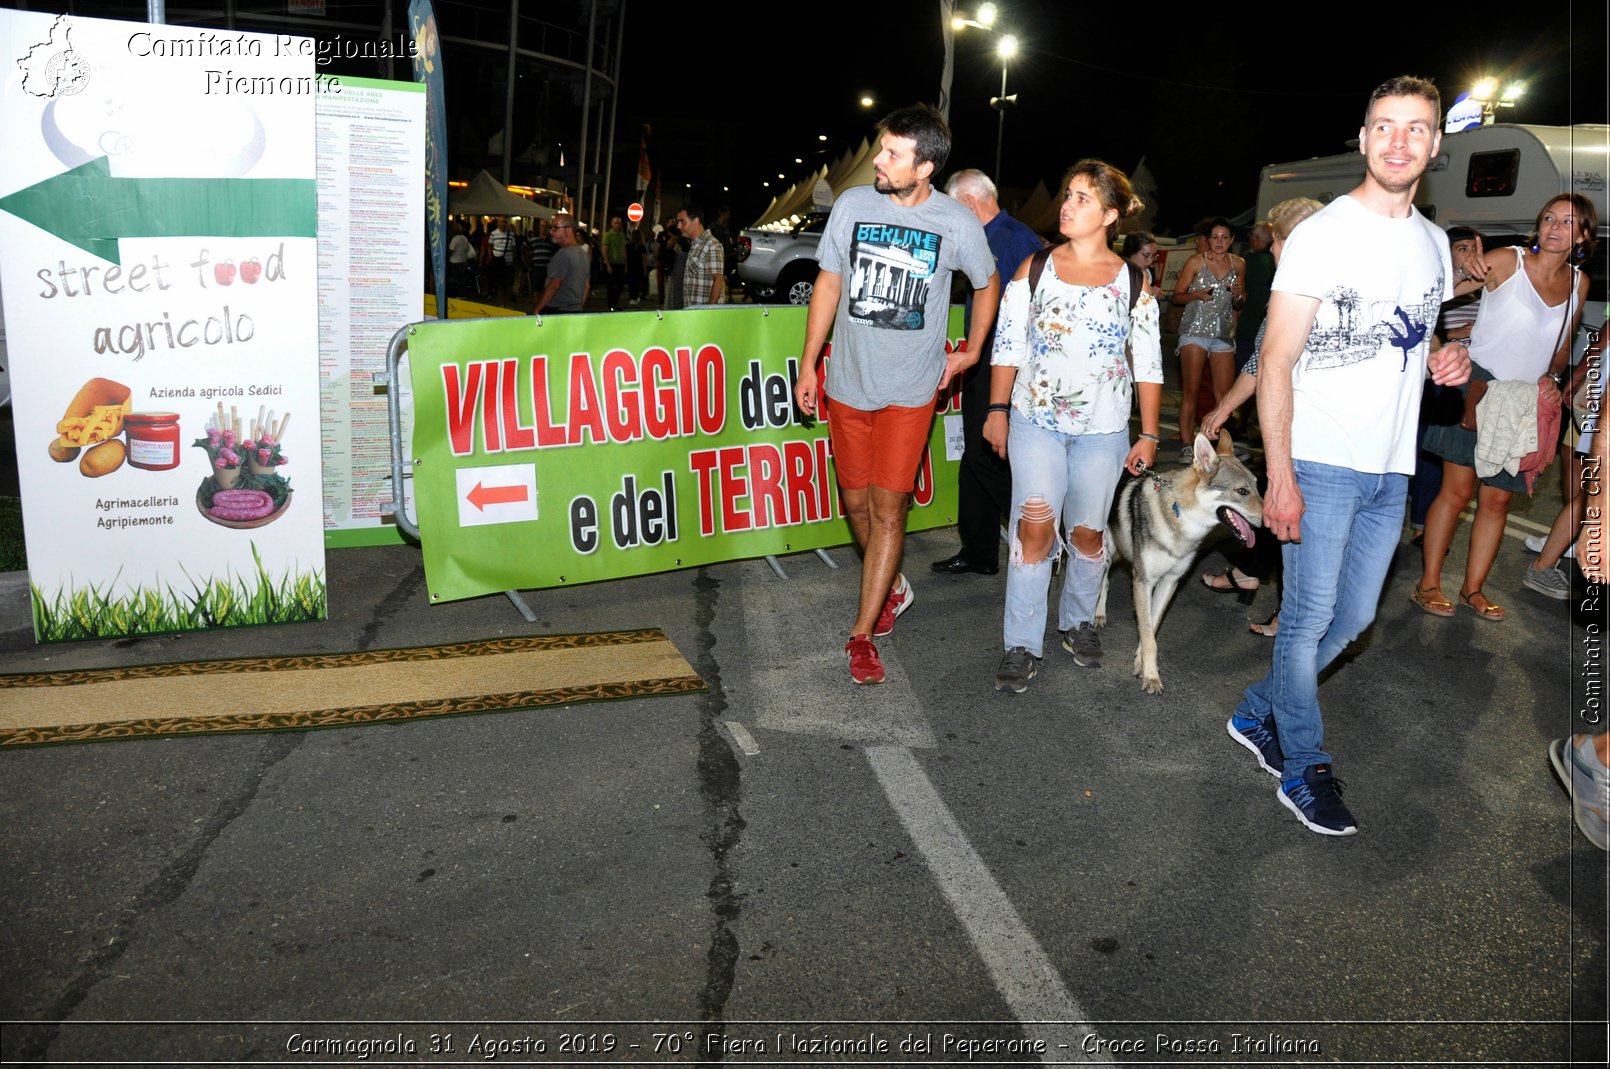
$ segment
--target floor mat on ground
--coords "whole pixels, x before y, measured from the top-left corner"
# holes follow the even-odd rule
[[[591,634],[514,637],[437,646],[334,654],[218,660],[53,673],[0,675],[0,746],[262,730],[309,729],[703,691],[707,686],[660,629],[644,629]]]

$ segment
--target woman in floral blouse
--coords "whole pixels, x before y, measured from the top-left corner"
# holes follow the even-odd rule
[[[1071,553],[1058,610],[1058,630],[1064,632],[1063,646],[1081,667],[1100,667],[1102,651],[1092,620],[1108,561],[1102,540],[1122,469],[1137,474],[1155,463],[1163,375],[1157,303],[1148,292],[1131,295],[1130,267],[1110,248],[1119,220],[1143,208],[1124,173],[1099,160],[1082,160],[1065,175],[1059,229],[1067,241],[1053,249],[1038,279],[1030,283],[1032,257],[1024,262],[1006,288],[996,326],[990,408],[983,435],[1011,464],[1013,497],[1004,633],[1005,654],[997,674],[996,688],[1021,693],[1037,671],[1045,634],[1052,561],[1067,543]],[[1138,384],[1141,434],[1131,445],[1129,425],[1134,384]]]

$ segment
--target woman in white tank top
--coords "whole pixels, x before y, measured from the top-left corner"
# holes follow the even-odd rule
[[[1458,266],[1456,295],[1485,287],[1471,341],[1472,379],[1535,381],[1541,390],[1540,404],[1560,405],[1559,388],[1582,312],[1589,279],[1573,265],[1591,256],[1599,221],[1593,203],[1579,194],[1561,194],[1545,204],[1536,221],[1536,237],[1529,250],[1497,248]],[[1482,589],[1500,546],[1512,492],[1525,487],[1524,480],[1503,471],[1478,483],[1474,468],[1475,432],[1456,426],[1428,428],[1423,447],[1444,458],[1442,487],[1427,516],[1423,548],[1425,568],[1412,600],[1429,614],[1451,617],[1456,608],[1440,589],[1442,567],[1463,506],[1475,494],[1476,502],[1464,579],[1459,589],[1459,600],[1486,620],[1502,620],[1505,613]]]

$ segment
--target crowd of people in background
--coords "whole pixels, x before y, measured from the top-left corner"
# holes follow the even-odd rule
[[[623,216],[612,214],[605,229],[593,231],[570,215],[543,208],[545,215],[519,218],[467,216],[450,218],[446,258],[449,297],[532,312],[539,304],[549,311],[562,310],[542,300],[552,261],[560,248],[575,247],[586,257],[587,298],[595,292],[604,295],[602,311],[619,311],[648,306],[671,310],[730,302],[737,275],[736,232],[732,225],[730,208],[722,206],[712,218],[698,205],[690,205],[662,223],[626,226]],[[687,288],[689,270],[695,273],[693,291]]]

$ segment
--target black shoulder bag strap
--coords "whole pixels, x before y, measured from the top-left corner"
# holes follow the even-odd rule
[[[1028,278],[1030,285],[1030,293],[1031,301],[1037,290],[1038,282],[1043,272],[1052,250],[1044,247],[1033,255],[1030,265]],[[1129,311],[1132,316],[1139,297],[1144,287],[1144,277],[1140,268],[1133,264],[1126,262],[1130,284],[1129,303]]]
[[[1030,283],[1030,298],[1031,302],[1037,290],[1038,283],[1051,253],[1050,247],[1041,249],[1033,254],[1030,265],[1028,279]]]

